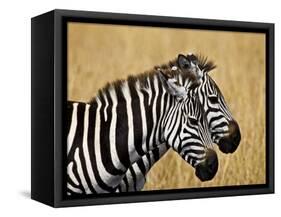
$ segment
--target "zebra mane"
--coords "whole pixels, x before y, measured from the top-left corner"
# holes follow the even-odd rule
[[[169,74],[170,76],[178,74],[180,74],[180,70],[171,70],[172,66],[177,66],[177,59],[175,59],[165,64],[154,66],[153,69],[144,72],[139,74],[134,75],[130,75],[125,79],[118,79],[114,81],[110,82],[108,82],[105,86],[98,90],[98,91],[97,95],[92,98],[89,103],[91,104],[95,102],[96,96],[98,96],[107,91],[108,89],[113,87],[117,92],[121,91],[122,85],[123,85],[125,81],[127,81],[129,87],[135,87],[136,82],[139,82],[141,88],[145,88],[149,87],[148,80],[152,81],[153,77],[157,76],[158,70],[160,69],[165,73]]]
[[[98,92],[97,96],[98,96],[105,92],[110,88],[113,87],[117,92],[121,91],[122,85],[123,85],[125,81],[127,81],[129,87],[135,87],[136,82],[139,82],[140,86],[140,87],[145,88],[149,87],[148,80],[152,81],[153,77],[158,76],[158,74],[159,70],[171,77],[179,75],[181,75],[183,79],[194,80],[194,76],[190,73],[184,73],[180,70],[172,70],[172,69],[175,65],[178,69],[179,68],[177,58],[176,58],[172,60],[171,60],[167,63],[159,65],[154,66],[153,69],[144,72],[139,74],[134,75],[130,75],[125,79],[118,79],[112,82],[108,82],[104,87],[98,90]],[[206,72],[208,72],[212,70],[216,67],[212,61],[208,61],[206,56],[200,55],[195,55],[198,61],[198,65],[200,69]],[[90,100],[90,104],[94,102],[96,98],[96,96],[95,96]]]
[[[205,72],[208,72],[216,68],[216,66],[213,61],[209,60],[208,60],[207,56],[205,56],[201,54],[197,55],[195,55],[198,60],[198,65],[201,70]]]

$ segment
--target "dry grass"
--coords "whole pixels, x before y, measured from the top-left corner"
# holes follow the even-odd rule
[[[238,122],[242,133],[242,138],[239,149],[232,155],[226,155],[219,153],[219,171],[212,181],[202,183],[195,177],[193,169],[171,150],[154,167],[149,173],[145,187],[146,190],[159,189],[190,188],[194,187],[236,185],[265,183],[265,35],[261,34],[214,31],[188,30],[143,27],[111,26],[73,23],[68,25],[68,50],[68,98],[72,100],[89,101],[104,84],[117,78],[125,78],[130,74],[140,73],[153,67],[154,65],[164,63],[181,53],[194,52],[200,52],[207,55],[216,62],[218,67],[211,75],[217,83],[224,95],[232,113]]]

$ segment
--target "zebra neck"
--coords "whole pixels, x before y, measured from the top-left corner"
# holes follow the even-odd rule
[[[130,166],[139,159],[153,149],[163,143],[163,122],[166,112],[166,104],[168,97],[168,95],[157,76],[152,77],[147,77],[145,85],[138,80],[133,83],[125,81],[119,88],[115,88],[111,87],[109,90],[110,95],[115,95],[111,93],[116,93],[116,97],[118,104],[116,107],[117,115],[117,123],[120,119],[120,124],[122,121],[122,130],[117,125],[116,131],[119,131],[127,142],[125,143],[128,149],[129,160]]]
[[[96,150],[101,153],[101,160],[109,165],[113,172],[117,170],[116,174],[126,170],[134,163],[139,160],[150,151],[164,142],[163,138],[163,121],[167,109],[166,102],[169,97],[157,77],[147,78],[147,84],[144,88],[138,81],[132,82],[125,81],[118,86],[111,85],[107,88],[102,90],[92,102],[90,108],[89,122],[94,130],[93,138],[93,144]]]
[[[102,192],[111,192],[118,185],[128,169],[133,164],[138,161],[156,147],[163,143],[163,121],[167,112],[169,96],[164,90],[157,78],[149,78],[147,87],[142,87],[137,80],[134,84],[124,81],[119,87],[112,85],[107,88],[100,91],[96,98],[92,100],[90,104],[80,103],[70,103],[69,112],[72,116],[71,126],[68,127],[69,131],[68,140],[68,162],[74,162],[77,167],[77,173],[81,179],[84,188],[89,190],[88,186],[93,186],[91,191]]]
[[[178,102],[175,98],[171,97],[168,98],[170,98],[167,103],[167,109],[165,117],[162,124],[163,126],[163,135],[164,139],[170,147],[177,151],[179,143],[179,138],[181,127],[181,117],[183,109],[182,110],[183,104],[183,102]]]

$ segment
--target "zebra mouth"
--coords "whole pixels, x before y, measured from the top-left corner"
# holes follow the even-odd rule
[[[206,154],[206,158],[203,162],[198,164],[195,169],[196,169],[195,175],[203,182],[204,181],[208,181],[212,179],[213,179],[217,172],[218,168],[218,160],[217,155],[215,151],[211,149],[209,149]]]

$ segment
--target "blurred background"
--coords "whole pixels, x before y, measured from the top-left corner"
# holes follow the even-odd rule
[[[193,168],[186,163],[174,151],[169,151],[149,172],[144,190],[150,190],[217,186],[258,184],[265,183],[265,46],[265,34],[259,33],[244,33],[217,31],[172,29],[173,28],[139,27],[112,25],[68,23],[68,100],[88,102],[106,83],[116,79],[125,78],[130,74],[138,74],[151,69],[155,66],[175,58],[179,53],[186,54],[190,52],[204,54],[216,63],[217,68],[209,74],[215,80],[223,94],[235,119],[238,121],[242,136],[240,146],[234,154],[228,155],[222,154],[217,150],[219,161],[218,173],[213,180],[203,183],[195,176]]]

